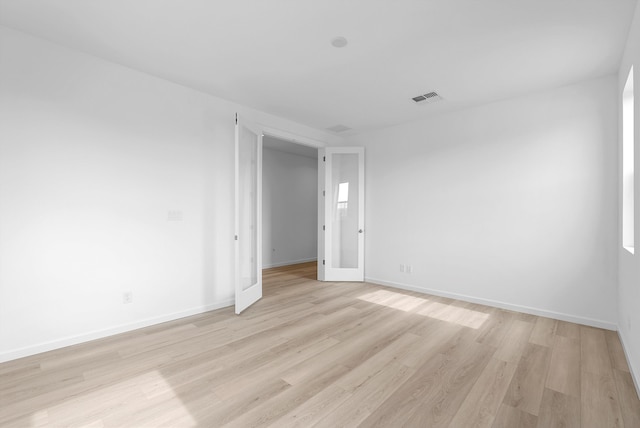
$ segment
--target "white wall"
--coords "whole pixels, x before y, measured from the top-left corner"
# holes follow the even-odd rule
[[[640,7],[636,6],[635,13],[618,76],[618,103],[621,107],[623,90],[631,66],[634,65],[635,103],[634,109],[635,123],[635,177],[634,194],[635,206],[634,220],[635,226],[635,255],[622,248],[621,231],[619,235],[620,239],[618,246],[619,258],[619,284],[618,305],[619,309],[618,320],[619,333],[624,346],[637,389],[640,391],[640,254],[638,250],[640,217],[640,203],[638,182],[640,173],[640,92],[639,88],[640,76]],[[622,121],[619,120],[619,152],[622,156]],[[622,163],[620,157],[620,171],[622,171]]]
[[[617,321],[616,294],[617,270],[616,251],[617,209],[616,170],[616,78],[611,76],[545,92],[439,116],[353,137],[347,143],[366,146],[366,277],[370,281],[454,297],[615,329]],[[400,273],[399,264],[412,265],[413,273]]]
[[[276,150],[265,148],[263,154],[263,268],[317,260],[317,188],[318,174],[317,159]]]
[[[236,105],[0,26],[0,361],[7,360],[233,303],[233,120],[235,112],[294,138],[335,143],[331,137],[307,127]],[[167,221],[170,209],[181,212],[182,221]],[[133,304],[123,305],[123,291],[133,291]]]

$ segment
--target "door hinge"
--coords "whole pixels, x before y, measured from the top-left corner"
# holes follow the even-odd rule
[[[323,225],[323,231],[327,230],[325,229],[325,225]]]
[[[238,235],[235,235],[234,240],[237,241],[238,241]]]
[[[325,261],[323,258],[322,264],[325,265]]]
[[[235,123],[237,126],[238,120],[238,116],[236,112],[235,117]]]
[[[326,193],[324,189],[322,193],[323,197],[324,197]]]
[[[323,156],[323,162],[326,162],[326,156]]]

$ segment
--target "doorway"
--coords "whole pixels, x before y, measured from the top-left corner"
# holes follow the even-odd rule
[[[318,149],[269,135],[263,135],[262,181],[262,265],[264,269],[314,262],[318,257],[318,198],[317,194],[318,184]]]
[[[235,126],[235,271],[235,312],[239,314],[262,297],[263,267],[294,265],[316,260],[318,281],[364,281],[364,149],[360,147],[322,147],[315,144],[307,145],[265,132],[263,128],[236,115]],[[263,222],[263,174],[267,178],[265,220]],[[263,154],[267,150],[266,174],[263,173]],[[306,171],[305,178],[285,173]],[[268,257],[263,260],[263,247]]]

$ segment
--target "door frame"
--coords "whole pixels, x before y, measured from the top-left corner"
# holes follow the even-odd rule
[[[263,162],[262,155],[262,139],[265,135],[293,143],[310,147],[320,150],[326,147],[327,143],[322,141],[311,138],[298,135],[288,131],[263,125],[259,122],[245,119],[244,114],[240,120],[240,115],[236,112],[236,124],[248,123],[250,129],[259,134],[259,153],[257,163],[258,182],[257,186],[258,198],[258,216],[259,220],[257,224],[258,232],[257,247],[257,264],[260,286],[259,294],[257,299],[262,298],[262,233],[263,229],[262,224],[262,177]],[[243,298],[238,295],[238,288],[240,272],[239,260],[240,260],[238,235],[239,221],[239,207],[237,196],[239,192],[238,171],[238,148],[234,141],[235,158],[234,165],[234,248],[235,279],[234,286],[236,293],[236,314],[240,314],[245,308],[238,310],[237,300]],[[320,242],[323,237],[320,219],[318,219],[319,228],[318,235],[318,241],[320,246]],[[318,260],[321,261],[321,253],[318,253]],[[247,296],[247,298],[255,299],[256,296]],[[318,186],[319,188],[323,185],[319,182]],[[237,125],[234,132],[238,132]]]
[[[322,177],[322,187],[319,191],[319,215],[322,215],[323,225],[321,229],[322,237],[322,249],[319,236],[318,279],[324,281],[364,281],[365,222],[365,152],[364,147],[354,146],[341,146],[339,147],[326,147],[320,151],[319,162],[319,183]],[[356,268],[340,268],[331,266],[332,254],[332,207],[330,201],[332,197],[331,193],[332,189],[331,176],[329,170],[332,164],[331,154],[358,154],[358,208],[358,263]],[[322,260],[320,264],[321,254]]]

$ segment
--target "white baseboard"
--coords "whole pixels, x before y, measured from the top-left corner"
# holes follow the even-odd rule
[[[289,261],[274,263],[266,265],[263,265],[263,269],[285,266],[316,261],[318,260],[315,256],[314,258],[302,259]]]
[[[161,323],[175,320],[189,316],[198,314],[230,306],[234,304],[234,299],[227,299],[216,303],[187,310],[164,315],[104,329],[37,344],[0,353],[0,363],[49,351],[98,339],[146,327]]]
[[[376,278],[366,277],[365,281],[371,283],[396,288],[444,297],[480,304],[539,316],[561,320],[615,331],[618,330],[617,324],[601,320],[583,317],[535,308],[494,300],[481,298],[439,290],[413,286],[413,285],[399,283],[382,280]]]
[[[640,400],[640,379],[636,376],[636,372],[634,372],[634,368],[631,362],[633,361],[630,354],[629,355],[628,349],[625,345],[626,340],[624,334],[622,330],[618,330],[618,335],[623,348],[624,353],[629,367],[630,372],[636,391],[638,397]]]

